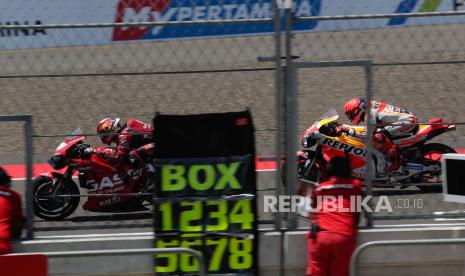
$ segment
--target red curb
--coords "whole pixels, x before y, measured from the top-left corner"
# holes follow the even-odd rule
[[[276,162],[273,160],[275,156],[256,156],[256,171],[272,171],[276,170]],[[13,179],[22,179],[26,177],[26,169],[24,164],[5,164],[1,165],[8,173]],[[51,167],[47,164],[33,164],[33,178],[39,175],[42,173],[52,171]],[[457,152],[465,155],[465,149],[458,149]]]

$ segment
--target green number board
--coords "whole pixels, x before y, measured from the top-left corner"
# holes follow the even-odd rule
[[[154,217],[155,243],[155,248],[178,247],[187,247],[200,251],[205,259],[208,273],[219,274],[229,274],[234,273],[246,275],[254,275],[257,268],[256,197],[255,176],[253,172],[251,155],[227,157],[213,158],[197,158],[165,159],[158,164],[157,183],[161,183],[156,189]],[[187,254],[168,254],[155,256],[155,270],[158,274],[177,275],[195,275],[199,268],[196,260]]]

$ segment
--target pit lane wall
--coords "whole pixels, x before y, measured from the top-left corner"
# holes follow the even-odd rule
[[[117,0],[95,1],[91,0],[69,1],[41,0],[42,1],[16,0],[4,2],[0,8],[0,26],[23,25],[38,25],[32,28],[0,29],[0,49],[36,48],[121,43],[129,41],[188,39],[203,37],[216,37],[254,35],[273,32],[273,23],[245,24],[162,26],[125,27],[117,26],[102,28],[82,28],[74,30],[70,33],[70,29],[46,29],[40,25],[61,24],[120,23],[139,22],[177,22],[211,20],[240,20],[273,18],[273,0],[195,0],[187,1],[171,0],[167,1],[151,0]],[[455,3],[451,0],[398,0],[384,1],[362,0],[293,0],[293,8],[296,17],[348,15],[369,14],[379,14],[452,11]],[[293,31],[312,32],[320,32],[362,29],[384,28],[431,24],[427,18],[393,18],[383,19],[357,20],[359,22],[316,21],[294,22]],[[465,23],[464,17],[445,17],[436,24]],[[70,35],[82,39],[69,39]]]
[[[462,275],[465,270],[465,244],[453,245],[390,246],[369,248],[361,254],[358,267],[359,275],[446,275]],[[134,233],[132,234],[102,234],[44,237],[38,237],[30,241],[19,241],[14,243],[15,252],[42,252],[118,249],[152,248],[153,236],[149,233]],[[55,258],[49,259],[49,275],[152,275],[152,258],[147,255],[138,256],[97,257],[85,258]],[[460,226],[451,226],[383,228],[360,230],[358,244],[371,241],[386,240],[426,239],[447,238],[465,238],[465,225]],[[306,246],[305,231],[285,233],[286,257],[286,275],[304,275],[306,263]],[[260,245],[259,258],[261,275],[279,275],[280,234],[276,232],[269,232],[261,231],[260,236]]]

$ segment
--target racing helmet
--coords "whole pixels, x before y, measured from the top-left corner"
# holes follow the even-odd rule
[[[97,129],[97,133],[99,136],[102,142],[108,145],[110,145],[118,136],[117,132],[118,133],[121,129],[120,118],[103,118],[98,124]]]
[[[352,99],[345,103],[344,108],[344,112],[351,122],[352,122],[357,125],[360,121],[364,121],[365,117],[364,119],[366,108],[365,99],[363,98],[358,98],[358,97]]]
[[[0,167],[0,186],[4,186],[9,187],[10,185],[11,180],[11,176],[8,174],[4,168]]]

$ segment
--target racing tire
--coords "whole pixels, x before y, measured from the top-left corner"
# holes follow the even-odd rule
[[[37,196],[50,195],[53,188],[52,180],[47,177],[40,176],[35,179],[32,184],[34,203],[34,214],[43,219],[49,221],[54,221],[63,220],[74,212],[79,205],[80,197],[70,197],[46,198],[39,198]],[[62,186],[60,191],[56,194],[61,195],[79,195],[80,193],[78,186],[73,180],[69,180],[69,182]]]
[[[454,149],[446,145],[438,143],[431,143],[423,146],[421,154],[425,161],[423,163],[427,165],[433,163],[437,163],[441,166],[441,159],[440,155],[448,153],[458,153]],[[418,188],[424,192],[431,193],[442,193],[442,187],[441,172],[433,174],[431,173],[426,173],[421,175],[420,179],[420,183],[427,183],[432,184],[429,186],[418,186]]]
[[[310,184],[301,180],[306,180],[314,182],[319,182],[324,180],[326,176],[325,166],[326,160],[317,158],[315,152],[311,151],[307,151],[307,158],[299,159],[302,157],[298,157],[298,179],[297,195],[304,197],[306,201],[304,206],[298,206],[296,212],[299,216],[303,217],[308,218],[310,214],[310,210],[308,210],[308,206],[310,202],[310,195],[313,188]],[[282,168],[282,173],[281,178],[285,189],[289,188],[284,186],[286,186],[287,182],[286,176],[287,162],[284,162]],[[311,161],[315,159],[316,158],[314,165],[311,169],[308,168]],[[292,193],[295,191],[291,191]]]

